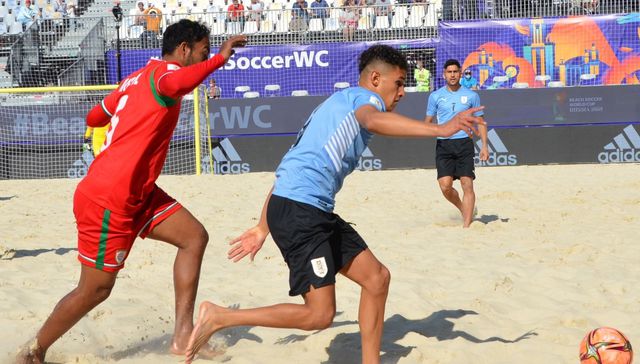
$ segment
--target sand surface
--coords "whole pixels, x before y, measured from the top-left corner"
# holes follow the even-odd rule
[[[355,225],[376,256],[390,269],[392,276],[383,341],[383,363],[578,363],[578,345],[589,329],[606,325],[620,329],[640,349],[640,165],[632,164],[478,168],[476,184],[479,216],[470,229],[461,229],[461,219],[440,194],[433,170],[357,172],[348,178],[338,198],[336,212]],[[77,180],[0,181],[0,363],[10,362],[18,347],[32,337],[60,298],[75,287],[79,276],[72,197]],[[274,177],[270,172],[228,176],[162,176],[158,183],[202,221],[212,237],[205,257],[197,303],[205,299],[227,306],[250,307],[281,302],[301,302],[300,297],[288,298],[288,270],[270,237],[253,262],[243,261],[235,264],[225,259],[229,240],[254,225]],[[49,349],[48,361],[52,363],[178,363],[183,359],[167,353],[173,326],[172,266],[176,248],[159,242],[138,239],[110,297]],[[359,362],[358,287],[343,277],[337,279],[337,316],[332,327],[321,332],[245,327],[222,330],[211,341],[226,348],[225,355],[214,361],[237,364],[322,363],[346,364]]]

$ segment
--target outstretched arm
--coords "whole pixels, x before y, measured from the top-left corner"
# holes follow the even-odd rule
[[[157,87],[158,91],[161,95],[176,99],[189,93],[200,84],[213,72],[225,64],[233,53],[233,48],[246,45],[247,38],[243,35],[235,35],[226,40],[220,47],[218,54],[211,58],[203,62],[184,67],[172,72],[167,73],[157,80]]]
[[[265,201],[258,224],[230,242],[231,248],[228,252],[228,258],[236,262],[242,259],[247,255],[249,255],[252,262],[255,256],[262,246],[269,233],[269,228],[267,222],[267,207],[273,191],[273,186]]]
[[[482,110],[483,107],[474,108],[466,110],[457,114],[447,123],[440,125],[420,121],[403,116],[399,114],[379,111],[371,105],[365,105],[356,110],[355,116],[358,121],[362,126],[371,132],[380,135],[402,137],[447,137],[452,135],[462,129],[469,134],[476,133],[475,125],[484,125],[484,121],[481,118],[473,116],[473,113]]]

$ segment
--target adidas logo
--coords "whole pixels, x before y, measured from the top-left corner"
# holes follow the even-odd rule
[[[604,151],[598,154],[598,163],[611,163],[640,162],[640,136],[633,126],[634,125],[629,125],[622,130],[622,132],[613,138],[613,141],[604,146]]]
[[[250,172],[251,168],[249,163],[243,163],[240,156],[228,138],[225,138],[213,148],[212,152],[214,160],[213,163],[213,171],[210,170],[209,161],[209,157],[205,157],[202,162],[203,172],[217,174],[238,174]]]
[[[67,170],[67,176],[70,178],[83,178],[87,173],[89,167],[94,159],[93,153],[85,150],[82,154],[80,158],[73,162],[72,166]]]
[[[475,149],[474,164],[477,166],[512,166],[517,164],[517,156],[513,154],[509,154],[508,150],[494,129],[490,129],[487,133],[489,157],[487,161],[480,161],[479,154],[482,147],[482,141],[478,140],[475,145]]]
[[[356,167],[357,170],[365,171],[378,170],[382,170],[382,161],[374,156],[369,147],[365,147],[365,149],[362,154],[360,158]]]

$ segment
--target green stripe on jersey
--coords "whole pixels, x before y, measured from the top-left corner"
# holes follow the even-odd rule
[[[106,252],[107,239],[108,237],[109,223],[111,211],[105,208],[102,224],[100,237],[99,244],[99,248],[96,260],[96,268],[102,270],[104,266],[104,260]]]
[[[156,88],[155,81],[154,83],[155,77],[155,71],[154,69],[151,73],[150,82],[151,89],[154,97],[155,99],[158,103],[159,104],[164,107],[169,107],[175,105],[177,101],[169,97],[165,96],[159,94]]]

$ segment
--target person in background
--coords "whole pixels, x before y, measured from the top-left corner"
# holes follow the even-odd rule
[[[310,6],[311,10],[311,17],[314,18],[320,18],[324,20],[325,19],[329,17],[329,6],[326,0],[314,0]]]
[[[464,87],[471,90],[478,90],[478,79],[474,78],[470,69],[466,69],[463,76],[460,81],[460,84]]]
[[[159,8],[155,7],[154,2],[148,1],[148,8],[144,12],[146,19],[146,30],[160,35],[160,30],[162,19],[162,12]]]
[[[416,90],[419,92],[430,92],[430,83],[431,77],[429,69],[425,68],[422,60],[418,60],[416,63],[416,68],[414,71],[414,79],[416,82]]]
[[[354,33],[357,28],[359,19],[359,10],[355,4],[355,0],[347,0],[346,4],[341,13],[339,19],[343,32],[344,40],[348,42],[354,41]]]
[[[31,0],[25,0],[24,4],[20,7],[16,16],[16,21],[23,25],[23,30],[26,30],[28,28],[40,17],[41,13],[32,2]]]
[[[216,85],[216,80],[212,77],[209,81],[209,85],[208,90],[209,94],[209,98],[214,99],[220,99],[221,97],[221,92],[222,92],[220,87]]]

